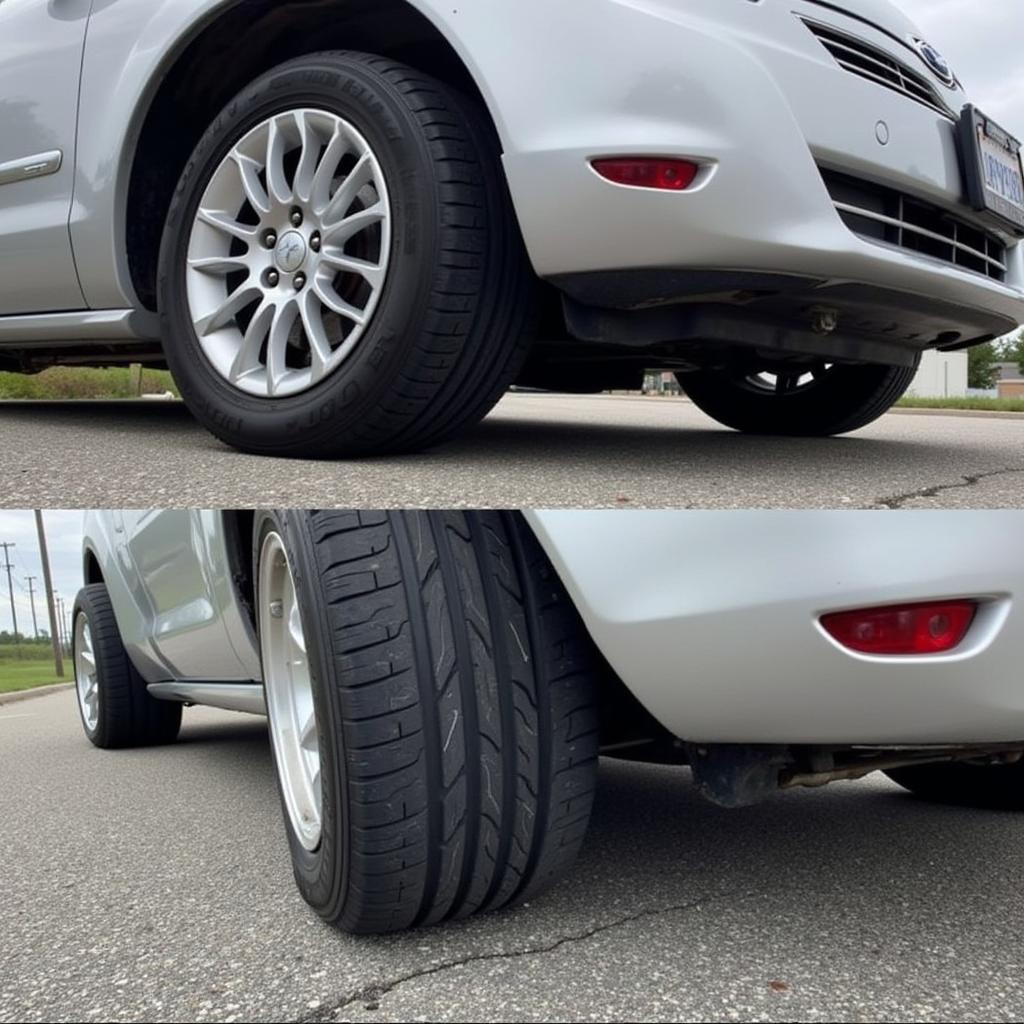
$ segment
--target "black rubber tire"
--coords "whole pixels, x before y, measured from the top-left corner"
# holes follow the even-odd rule
[[[209,127],[183,173],[169,210],[160,256],[158,298],[166,358],[183,397],[193,414],[221,440],[245,451],[278,456],[334,457],[417,450],[443,442],[483,418],[511,385],[527,355],[534,322],[537,289],[506,186],[497,143],[486,113],[444,84],[391,60],[361,53],[327,52],[297,58],[263,75],[236,97]],[[389,185],[393,216],[391,266],[379,307],[355,352],[334,374],[306,393],[276,400],[245,395],[220,378],[204,356],[187,311],[185,270],[189,231],[206,183],[228,150],[247,131],[273,113],[304,105],[324,107],[351,121],[364,134],[378,156]]]
[[[885,414],[905,393],[916,375],[918,366],[917,362],[911,367],[872,365],[834,365],[820,382],[794,393],[780,396],[747,388],[743,383],[743,374],[727,370],[709,370],[677,375],[679,383],[687,395],[703,412],[723,425],[745,433],[790,436],[834,436],[861,429]]]
[[[98,747],[106,749],[136,747],[170,743],[176,738],[180,729],[182,709],[179,703],[156,700],[148,694],[145,683],[132,664],[124,647],[106,586],[102,583],[88,585],[78,592],[72,615],[72,624],[77,623],[80,612],[85,615],[88,623],[96,665],[98,692],[98,715],[95,730],[89,730],[79,708],[84,731],[91,742]],[[77,643],[77,629],[73,629],[73,638]],[[72,652],[73,661],[77,652]]]
[[[886,771],[886,775],[899,785],[921,799],[933,802],[982,808],[1018,811],[1024,810],[1024,762],[1011,765],[984,766],[961,763],[914,766]]]
[[[283,537],[294,577],[306,636],[320,742],[323,792],[322,841],[312,854],[301,845],[285,815],[296,880],[304,898],[325,920],[354,933],[386,933],[496,909],[538,893],[570,868],[585,835],[596,785],[597,741],[593,647],[570,601],[526,524],[512,513],[261,512],[253,530],[257,553],[269,529]]]

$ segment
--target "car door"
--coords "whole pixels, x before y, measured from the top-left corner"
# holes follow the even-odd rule
[[[219,513],[194,510],[126,511],[118,513],[122,564],[136,606],[147,609],[151,643],[159,661],[168,667],[176,680],[217,681],[247,681],[260,676],[237,600]]]
[[[84,308],[85,304],[76,273],[69,236],[69,224],[73,186],[79,80],[88,19],[93,0],[0,0],[0,315]]]

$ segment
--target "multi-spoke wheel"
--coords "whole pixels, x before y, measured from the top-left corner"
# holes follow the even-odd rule
[[[518,516],[507,513],[258,512],[253,526],[260,644],[275,763],[295,878],[305,899],[325,919],[353,932],[393,931],[502,907],[540,891],[569,868],[586,831],[597,776],[596,658],[585,629],[535,538]]]
[[[158,701],[148,694],[145,683],[134,668],[123,645],[106,586],[102,583],[85,586],[79,593],[73,610],[72,651],[77,699],[81,719],[86,735],[96,746],[106,748],[149,745],[170,742],[178,733],[181,720],[181,704]]]
[[[259,606],[259,628],[266,700],[271,734],[283,800],[292,829],[304,848],[311,851],[319,847],[321,836],[322,795],[320,750],[305,634],[293,576],[282,538],[276,531],[265,534],[259,560],[258,602]]]
[[[239,95],[210,127],[188,165],[170,212],[162,250],[159,298],[167,359],[190,408],[215,434],[243,449],[285,455],[334,455],[421,447],[443,439],[484,415],[514,378],[525,355],[532,283],[504,184],[491,131],[484,115],[450,88],[395,63],[366,55],[330,53],[301,58],[270,72]]]
[[[906,391],[916,375],[917,359],[910,366],[856,365],[832,364],[823,360],[803,362],[776,362],[752,369],[748,366],[727,370],[706,370],[678,375],[680,384],[695,404],[708,415],[730,428],[750,433],[804,436],[827,436],[851,432],[869,424],[888,411]]]
[[[74,647],[74,665],[76,688],[82,720],[87,733],[95,732],[98,722],[99,711],[98,692],[98,676],[90,629],[87,614],[83,611],[79,611],[75,618],[73,643]]]
[[[228,382],[248,393],[265,397],[286,396],[307,390],[335,371],[359,343],[381,297],[390,258],[391,213],[384,173],[368,142],[352,124],[325,110],[299,109],[269,117],[246,134],[223,159],[206,188],[195,216],[188,249],[187,292],[192,323],[208,361]]]

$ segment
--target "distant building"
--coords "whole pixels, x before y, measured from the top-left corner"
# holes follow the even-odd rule
[[[946,353],[930,350],[923,354],[919,371],[908,392],[909,395],[921,398],[953,398],[966,397],[968,389],[968,355],[966,351]]]

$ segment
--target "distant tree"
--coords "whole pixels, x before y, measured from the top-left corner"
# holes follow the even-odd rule
[[[1021,376],[1024,377],[1024,331],[1021,332],[1004,342],[1000,355],[1002,359],[1008,362],[1016,363]]]
[[[978,389],[990,389],[995,386],[998,376],[998,369],[996,365],[1000,354],[993,343],[989,342],[972,348],[968,350],[969,361],[968,366],[968,387]]]

